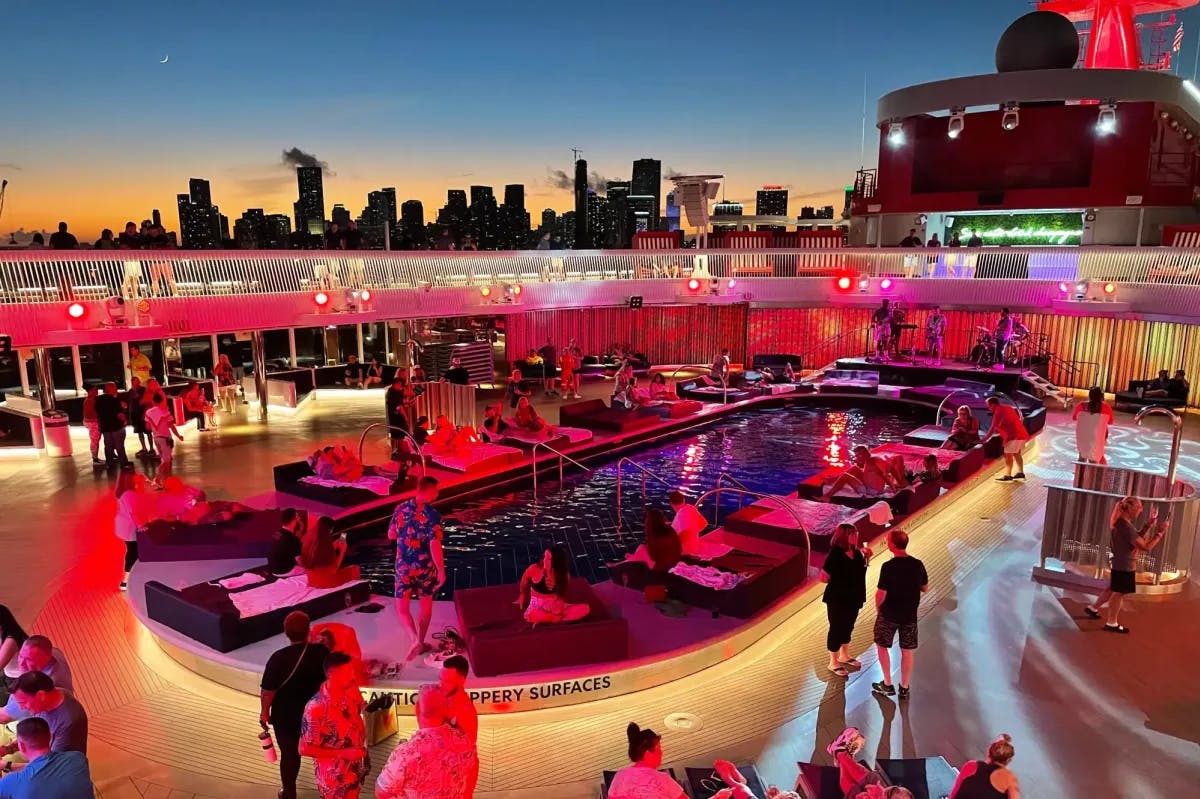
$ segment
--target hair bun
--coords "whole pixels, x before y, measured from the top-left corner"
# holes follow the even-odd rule
[[[627,738],[631,743],[636,741],[640,738],[641,730],[637,724],[631,721],[627,728]]]
[[[1006,743],[1011,743],[1013,738],[1007,733],[1000,733],[996,740],[1005,742]]]

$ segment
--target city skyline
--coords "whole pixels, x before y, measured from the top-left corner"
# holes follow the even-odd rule
[[[537,220],[543,208],[573,209],[571,147],[580,148],[601,191],[607,181],[631,181],[631,162],[647,156],[662,162],[662,172],[726,174],[725,196],[750,208],[763,184],[789,188],[789,215],[806,205],[841,207],[841,191],[862,163],[875,163],[874,105],[879,95],[905,84],[992,71],[994,45],[1006,25],[1029,9],[1025,0],[978,0],[945,15],[943,5],[917,0],[902,14],[885,0],[860,0],[830,12],[819,25],[804,4],[764,2],[751,13],[728,14],[727,3],[699,0],[684,15],[674,8],[618,2],[611,8],[569,7],[531,1],[504,7],[468,0],[453,9],[407,8],[366,0],[337,25],[320,24],[331,13],[325,4],[298,0],[283,13],[274,4],[242,4],[221,14],[204,5],[63,2],[55,10],[68,24],[50,26],[39,3],[18,0],[5,10],[9,30],[21,30],[0,54],[8,113],[0,117],[0,177],[10,181],[0,231],[50,229],[64,219],[83,241],[161,208],[167,228],[179,230],[174,199],[190,176],[211,181],[212,202],[233,218],[249,207],[292,216],[297,167],[325,162],[325,209],[341,203],[356,216],[370,191],[395,186],[399,201],[418,199],[428,217],[444,203],[446,189],[524,183],[526,207]],[[868,129],[862,142],[864,79]],[[1191,30],[1195,13],[1181,14]]]

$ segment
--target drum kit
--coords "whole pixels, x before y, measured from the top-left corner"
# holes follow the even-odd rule
[[[996,339],[992,332],[987,327],[977,326],[977,341],[972,349],[968,360],[981,368],[989,368],[996,364]],[[1013,367],[1022,365],[1027,335],[1021,334],[1013,334],[1005,343],[1001,357],[1004,365]]]

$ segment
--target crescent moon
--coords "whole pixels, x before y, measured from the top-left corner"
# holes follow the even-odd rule
[[[164,64],[168,63],[169,59],[169,55],[165,55],[163,59],[161,59],[159,63]]]

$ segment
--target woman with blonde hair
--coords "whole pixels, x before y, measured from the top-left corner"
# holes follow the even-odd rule
[[[1136,593],[1135,557],[1137,550],[1150,551],[1164,539],[1169,519],[1158,523],[1158,508],[1151,508],[1146,523],[1138,527],[1136,521],[1143,509],[1143,502],[1135,496],[1127,496],[1119,501],[1114,508],[1110,520],[1111,533],[1110,544],[1112,555],[1110,571],[1110,586],[1101,593],[1094,604],[1085,607],[1085,611],[1091,618],[1100,618],[1100,609],[1108,604],[1107,621],[1103,629],[1109,632],[1128,634],[1130,629],[1119,624],[1119,616],[1125,595]],[[1153,527],[1154,533],[1148,540],[1145,536]]]
[[[1007,768],[1014,755],[1014,749],[1009,735],[1003,733],[989,744],[986,760],[971,761],[963,765],[949,799],[1020,799],[1020,789],[1016,775]]]

